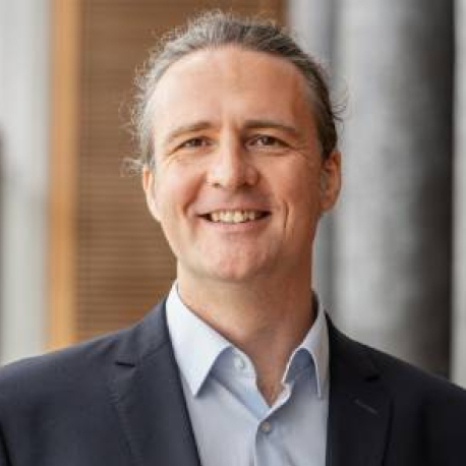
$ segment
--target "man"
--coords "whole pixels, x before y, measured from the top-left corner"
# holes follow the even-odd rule
[[[270,24],[215,13],[202,16],[177,35],[170,37],[151,61],[141,83],[136,120],[140,136],[143,185],[151,214],[159,221],[177,259],[177,280],[169,294],[143,321],[131,328],[60,352],[14,364],[0,374],[0,466],[152,465],[209,466],[275,465],[352,466],[465,465],[466,395],[461,389],[348,339],[333,327],[312,292],[312,248],[319,217],[334,206],[340,190],[340,163],[333,111],[321,70],[282,30]]]

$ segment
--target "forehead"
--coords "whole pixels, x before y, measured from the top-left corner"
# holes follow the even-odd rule
[[[220,119],[225,116],[239,119],[244,118],[285,119],[290,123],[296,120],[304,119],[308,120],[311,115],[307,85],[304,77],[296,66],[283,58],[266,53],[246,50],[237,46],[226,46],[217,48],[197,51],[184,57],[169,67],[158,83],[152,96],[152,103],[154,109],[155,130],[160,129],[168,124],[180,124],[182,120],[197,118],[205,120]]]

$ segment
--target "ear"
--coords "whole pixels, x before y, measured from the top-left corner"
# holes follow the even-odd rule
[[[341,187],[341,153],[335,149],[322,163],[321,178],[320,182],[321,184],[321,208],[323,213],[332,209],[338,199]]]
[[[149,210],[154,218],[159,222],[159,215],[158,208],[156,200],[156,179],[155,175],[153,171],[150,167],[146,166],[143,168],[142,179],[142,183],[143,189],[145,193],[146,201]]]

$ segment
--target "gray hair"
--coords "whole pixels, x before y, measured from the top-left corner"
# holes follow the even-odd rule
[[[332,105],[324,71],[317,61],[302,50],[288,32],[271,21],[257,18],[245,18],[219,11],[212,11],[202,14],[187,23],[185,27],[171,31],[161,40],[159,45],[151,54],[143,70],[136,79],[137,92],[133,112],[133,124],[139,147],[139,155],[136,163],[140,168],[154,164],[152,135],[154,110],[152,96],[159,81],[170,66],[187,55],[200,50],[209,49],[230,45],[236,45],[248,50],[266,53],[283,58],[295,65],[302,73],[309,87],[312,108],[316,122],[317,130],[323,158],[327,158],[337,145],[336,121],[338,117]]]

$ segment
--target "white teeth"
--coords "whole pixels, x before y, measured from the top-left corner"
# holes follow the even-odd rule
[[[219,222],[224,223],[241,223],[256,220],[260,216],[259,212],[255,211],[244,211],[240,210],[228,211],[216,211],[209,214],[210,220],[217,223]]]
[[[234,223],[238,223],[242,221],[243,221],[244,218],[247,218],[248,220],[248,216],[244,216],[241,212],[237,211],[233,213],[233,221]]]

